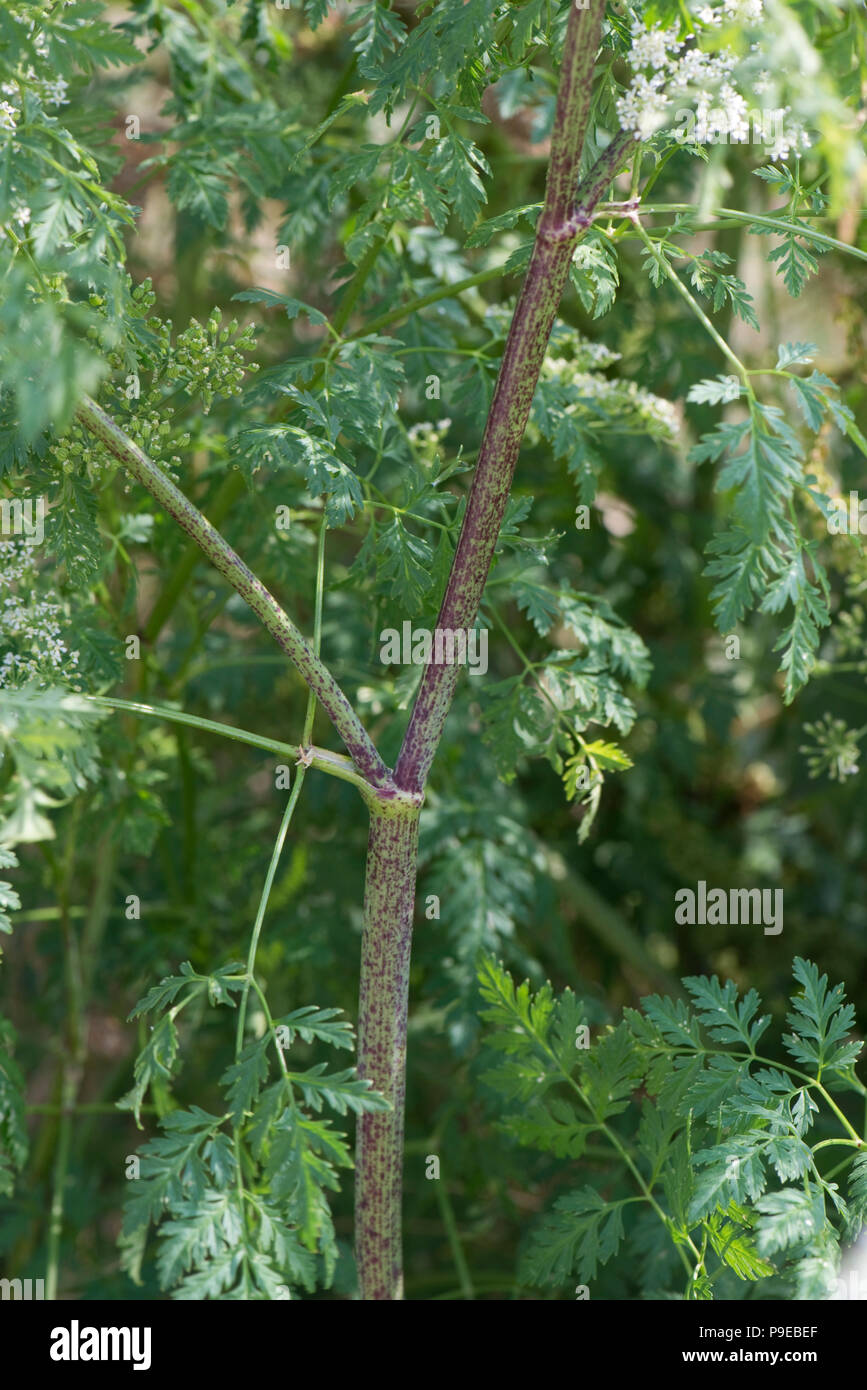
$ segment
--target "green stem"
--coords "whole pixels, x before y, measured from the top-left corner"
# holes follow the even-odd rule
[[[115,1102],[77,1102],[65,1107],[60,1103],[48,1103],[30,1104],[25,1107],[28,1114],[43,1115],[110,1115],[118,1117],[127,1113],[119,1111]],[[142,1113],[157,1113],[157,1106],[143,1104],[140,1108]]]
[[[471,1274],[464,1253],[459,1234],[452,1204],[444,1180],[436,1180],[436,1195],[458,1277],[460,1282],[461,1296],[468,1301],[475,1300],[476,1295]]]
[[[244,1032],[248,999],[251,983],[255,983],[255,967],[258,944],[266,910],[286,836],[305,778],[305,765],[299,769],[285,810],[272,855],[262,892],[249,946],[246,971],[247,977],[241,997],[236,1037],[236,1062],[243,1047]],[[326,531],[326,517],[322,515],[317,556],[314,629],[314,652],[318,658],[321,648],[322,618],[324,591],[324,551]],[[309,695],[303,730],[302,745],[307,749],[312,732],[315,717],[316,699],[312,691]]]
[[[811,1084],[823,1098],[829,1107],[835,1114],[858,1148],[863,1148],[865,1142],[859,1135],[827,1091],[816,1079]]]
[[[313,646],[318,658],[321,652],[322,620],[325,583],[325,544],[327,529],[327,522],[324,513],[321,521],[318,542],[314,610],[314,635]],[[302,744],[306,749],[310,746],[314,727],[316,704],[315,696],[312,691],[309,696],[303,729]]]
[[[757,225],[776,231],[783,235],[792,229],[791,221],[765,215],[761,215],[725,208],[716,208],[712,215],[731,219],[737,222]],[[867,260],[867,253],[859,248],[823,233],[817,232],[810,227],[798,224],[797,231],[798,236],[828,248],[852,255],[863,260]],[[695,211],[695,205],[683,203],[650,204],[641,208],[641,215],[672,212],[688,212]]]
[[[304,743],[297,745],[289,744],[165,706],[151,705],[103,696],[84,696],[90,701],[102,707],[151,716],[224,736],[236,741],[271,752],[283,757],[303,760],[304,764],[348,782],[357,787],[367,799],[372,795],[372,787],[356,770],[351,760],[343,755]]]
[[[240,1000],[236,1033],[236,1062],[240,1055],[243,1045],[249,991],[253,980],[258,945],[267,906],[286,836],[304,781],[304,767],[298,772],[284,811],[279,831],[273,848],[268,870],[261,895],[249,945],[246,970],[247,976]]]
[[[367,249],[332,321],[331,327],[338,337],[342,337],[343,331],[360,297],[366,283],[376,263],[386,232],[383,238],[374,240]],[[366,326],[364,330],[365,335],[371,330]]]
[[[384,313],[366,324],[363,331],[364,335],[376,334],[418,311],[442,300],[453,298],[473,288],[504,276],[504,267],[500,265],[476,273],[457,282],[443,286],[422,296],[409,300],[404,304]]]
[[[68,915],[69,896],[75,860],[75,841],[83,803],[77,800],[74,804],[64,852],[59,891],[65,952],[67,1011],[67,1029],[59,1099],[61,1110],[54,1166],[48,1228],[46,1280],[46,1299],[56,1301],[59,1279],[59,1263],[73,1124],[71,1109],[76,1104],[86,1059],[85,991],[82,970],[80,943]]]
[[[581,1087],[562,1065],[553,1049],[542,1039],[535,1037],[554,1063],[561,1076],[575,1091],[586,1110],[598,1125],[599,1132],[603,1134],[629,1170],[642,1194],[641,1199],[647,1202],[670,1234],[672,1230],[672,1222],[657,1202],[634,1161],[614,1130],[604,1122],[599,1122],[587,1097]],[[676,1248],[688,1275],[693,1273],[684,1250],[678,1243]],[[699,1262],[702,1257],[687,1232],[685,1239]]]
[[[859,1148],[864,1146],[859,1139],[845,1139],[838,1138],[822,1141],[813,1147],[813,1154],[824,1148],[831,1146],[846,1146]]]
[[[662,255],[635,216],[633,220],[640,237],[662,272],[689,306],[724,355],[736,369],[750,393],[749,373],[744,365],[722,337],[707,315],[670,265],[666,257]]]

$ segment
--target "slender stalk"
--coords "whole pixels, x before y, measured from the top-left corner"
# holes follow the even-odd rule
[[[129,1114],[118,1110],[116,1102],[79,1102],[68,1105],[53,1103],[27,1104],[26,1108],[27,1114],[42,1115],[93,1115],[118,1116],[123,1115],[125,1119],[129,1119]],[[142,1104],[141,1113],[157,1113],[157,1106]]]
[[[667,259],[662,255],[654,241],[650,238],[635,215],[632,220],[637,232],[650,254],[656,262],[662,274],[666,277],[689,306],[723,354],[735,368],[749,390],[749,374],[744,365],[722,337],[704,311],[673,269]]]
[[[267,872],[249,945],[246,969],[247,977],[240,1002],[236,1036],[236,1062],[243,1048],[247,1007],[250,987],[255,983],[255,969],[257,950],[268,902],[287,833],[304,783],[306,768],[303,764],[299,769],[286,806]],[[317,557],[314,630],[314,649],[316,656],[320,656],[324,589],[324,548],[327,523],[323,514],[320,529]],[[301,743],[306,747],[312,734],[315,717],[316,699],[312,691],[309,695]]]
[[[589,117],[593,70],[600,37],[604,6],[595,4],[586,9],[571,8],[567,28],[561,78],[552,136],[551,155],[544,206],[538,222],[533,252],[511,325],[469,495],[463,525],[437,624],[443,630],[467,630],[476,619],[511,487],[512,478],[547,346],[580,232],[589,222],[595,204],[606,190],[627,145],[617,136],[594,166],[585,185],[579,187],[578,172]],[[422,791],[451,705],[459,673],[459,666],[430,664],[425,670],[395,771],[395,781],[402,789]]]
[[[332,721],[362,775],[375,787],[387,787],[390,781],[387,769],[355,710],[329,670],[322,663],[306,640],[271,594],[203,514],[199,512],[174,483],[94,401],[85,397],[77,412],[81,422],[90,429],[193,539],[215,567],[247,603],[291,660]]]
[[[217,734],[286,757],[301,759],[305,766],[310,766],[353,784],[368,798],[373,794],[371,786],[357,772],[352,761],[344,755],[316,747],[304,742],[300,744],[289,744],[166,706],[157,706],[103,696],[83,696],[93,703],[106,708],[147,715]]]
[[[60,1255],[73,1128],[71,1109],[77,1101],[87,1054],[85,1007],[86,1001],[81,958],[81,942],[68,917],[69,898],[75,861],[75,848],[82,803],[74,804],[62,866],[60,889],[61,917],[64,941],[67,1013],[67,1033],[61,1075],[60,1098],[60,1116],[55,1153],[47,1237],[45,1296],[50,1302],[57,1299]]]
[[[791,220],[784,218],[721,207],[712,210],[712,217],[730,219],[735,222],[757,225],[772,231],[777,230],[782,236],[791,230]],[[814,229],[800,220],[798,226],[797,236],[829,249],[841,252],[867,261],[867,251]],[[695,212],[695,205],[686,203],[647,204],[641,207],[642,215],[672,212]],[[805,213],[799,213],[799,218],[803,219]]]
[[[286,805],[267,871],[249,944],[246,971],[247,977],[241,996],[237,1020],[235,1057],[236,1063],[243,1048],[249,990],[254,974],[257,949],[268,902],[287,833],[304,782],[304,769],[300,768]]]
[[[368,322],[361,333],[349,335],[350,342],[353,337],[378,333],[418,311],[442,300],[454,298],[471,289],[503,276],[504,272],[503,266],[499,265],[478,272],[462,280],[444,285],[422,296],[414,298]]]
[[[451,1201],[449,1196],[446,1182],[440,1179],[436,1184],[436,1196],[447,1235],[457,1274],[460,1280],[460,1292],[463,1299],[469,1301],[475,1300],[476,1295],[472,1277],[464,1253]]]

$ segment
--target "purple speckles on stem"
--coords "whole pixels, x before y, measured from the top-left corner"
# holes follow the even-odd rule
[[[593,70],[600,37],[604,5],[595,2],[590,9],[570,11],[553,133],[545,202],[538,224],[534,248],[509,333],[469,495],[463,525],[437,624],[441,629],[468,628],[474,624],[493,557],[530,408],[578,236],[588,224],[589,213],[610,181],[622,152],[619,136],[612,143],[607,181],[600,184],[607,149],[591,171],[593,190],[578,189],[578,169],[588,121]],[[395,781],[403,788],[416,791],[423,789],[450,708],[459,672],[453,667],[431,664],[426,668],[395,771]]]
[[[402,1298],[401,1211],[408,985],[415,892],[419,804],[403,801],[382,813],[372,810],[367,860],[358,1025],[357,1072],[392,1103],[390,1112],[361,1115],[358,1126],[356,1161],[355,1243],[361,1295],[364,1300],[394,1300]]]
[[[592,224],[594,210],[631,149],[635,148],[636,138],[633,132],[620,131],[612,139],[608,146],[602,152],[583,180],[579,192],[581,202],[575,210],[575,217],[584,228]]]
[[[497,540],[526,423],[577,238],[589,220],[589,198],[578,187],[578,168],[588,119],[593,68],[601,31],[603,5],[597,2],[591,10],[572,10],[568,24],[545,202],[528,271],[511,326],[483,439],[455,558],[436,626],[445,629],[469,628],[475,621]],[[356,1184],[356,1251],[362,1299],[401,1298],[400,1227],[406,1003],[415,869],[417,822],[400,819],[383,823],[374,804],[369,844],[359,1018],[359,1066],[394,1104],[393,1116],[364,1116],[359,1127]],[[443,729],[459,673],[457,666],[431,664],[426,668],[395,772],[395,783],[407,792],[421,794]],[[594,189],[605,172],[596,163]],[[616,147],[609,156],[612,163],[621,156]]]

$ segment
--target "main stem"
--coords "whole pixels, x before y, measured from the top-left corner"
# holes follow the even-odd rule
[[[426,668],[394,774],[399,799],[383,815],[371,797],[371,822],[366,881],[358,1031],[358,1069],[393,1105],[388,1114],[364,1115],[359,1124],[356,1163],[356,1252],[361,1297],[365,1300],[398,1300],[403,1294],[400,1235],[408,982],[416,873],[418,807],[454,694],[459,667],[431,664]],[[531,260],[511,326],[478,459],[457,550],[437,623],[441,629],[466,629],[475,622],[490,567],[535,389],[576,243],[634,141],[628,134],[618,134],[579,185],[579,165],[589,117],[593,73],[605,5],[595,0],[591,9],[572,8],[568,22],[545,200]]]
[[[398,801],[371,807],[364,904],[358,1028],[358,1073],[392,1103],[389,1112],[363,1113],[358,1123],[355,1186],[355,1243],[361,1298],[373,1301],[399,1300],[403,1297],[401,1214],[408,991],[417,861],[418,828],[421,797],[406,796]]]

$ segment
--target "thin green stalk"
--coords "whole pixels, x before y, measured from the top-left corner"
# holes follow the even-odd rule
[[[681,280],[643,228],[636,215],[631,219],[641,239],[662,272],[689,306],[720,350],[735,368],[743,380],[748,392],[752,395],[747,369],[720,334],[707,315]]]
[[[779,231],[781,235],[791,230],[791,222],[784,219],[725,208],[713,209],[713,215],[742,223],[758,225],[773,230]],[[822,246],[851,255],[863,260],[867,260],[867,253],[856,246],[841,241],[824,233],[817,232],[811,226],[798,224],[798,236]],[[641,210],[642,215],[672,212],[695,212],[695,204],[679,203],[660,204],[642,205]]]
[[[273,848],[268,870],[261,894],[247,954],[247,976],[239,1006],[236,1035],[236,1061],[243,1047],[248,997],[255,966],[256,953],[267,906],[288,829],[304,782],[305,770],[300,766],[284,811],[279,831]]]
[[[73,1112],[70,1107],[74,1103],[73,1086],[69,1079],[70,1073],[67,1068],[63,1083],[63,1096],[59,1110],[60,1120],[52,1185],[52,1193],[49,1218],[45,1296],[48,1301],[56,1301],[59,1273],[59,1256],[65,1201],[65,1189],[71,1146]]]
[[[849,1167],[853,1160],[851,1156],[848,1156],[836,1165],[825,1175],[824,1179],[825,1183],[829,1182],[845,1169]],[[840,1141],[844,1143],[849,1143],[852,1141]]]
[[[331,327],[338,338],[342,337],[343,330],[348,322],[379,256],[382,240],[375,240],[368,248],[332,321]],[[365,327],[365,334],[370,331],[369,327]],[[387,239],[387,229],[382,239]]]
[[[301,759],[305,766],[312,767],[355,785],[366,798],[371,794],[370,784],[357,772],[352,761],[343,755],[304,743],[297,745],[289,744],[165,706],[152,705],[104,696],[82,696],[103,707],[162,719],[224,736],[236,741],[265,750],[286,758]]]
[[[504,273],[503,264],[476,273],[457,282],[443,286],[422,296],[416,297],[368,322],[363,329],[363,335],[376,334],[418,311],[442,300],[456,297],[468,290],[502,277]],[[354,337],[359,335],[350,335],[349,342]]]
[[[314,632],[313,647],[318,658],[321,651],[322,623],[325,581],[325,545],[327,530],[326,518],[324,513],[320,525],[317,552],[317,562],[315,586],[314,617]],[[315,694],[311,691],[308,700],[302,736],[302,744],[304,748],[310,747],[315,719],[316,701]]]
[[[460,1239],[453,1208],[444,1179],[435,1183],[437,1199],[460,1284],[461,1297],[469,1302],[476,1299],[476,1293]]]
[[[39,1103],[29,1104],[25,1107],[27,1114],[44,1115],[111,1115],[116,1117],[123,1116],[129,1118],[128,1112],[119,1111],[116,1102],[76,1102],[68,1106],[64,1107],[62,1103]],[[157,1106],[143,1104],[140,1108],[142,1113],[157,1113]]]
[[[59,892],[63,935],[64,939],[67,1009],[67,1034],[62,1064],[60,1095],[61,1112],[55,1156],[47,1238],[46,1297],[50,1302],[56,1300],[59,1278],[59,1262],[73,1125],[71,1110],[77,1099],[86,1055],[85,994],[81,963],[80,944],[67,912],[75,855],[76,837],[83,803],[75,800],[66,841]]]
[[[667,1231],[671,1232],[672,1222],[657,1202],[628,1151],[612,1128],[604,1122],[599,1124],[599,1132],[603,1134],[629,1170],[641,1193],[641,1199],[646,1201],[662,1223]],[[543,1039],[538,1039],[557,1068],[561,1075],[576,1092],[588,1113],[595,1119],[593,1108],[581,1087],[561,1064],[556,1054]],[[693,1275],[683,1247],[677,1243],[676,1248],[688,1274]],[[696,1258],[701,1264],[701,1256],[690,1236],[686,1234],[686,1241]]]
[[[846,1146],[859,1148],[864,1146],[859,1139],[849,1139],[835,1138],[822,1141],[813,1147],[813,1154],[824,1148],[832,1146]]]
[[[825,1088],[817,1080],[810,1083],[819,1093],[847,1131],[856,1146],[860,1148],[865,1147],[865,1142],[851,1124]]]
[[[285,840],[305,779],[306,768],[303,763],[298,769],[273,850],[260,900],[248,950],[246,972],[247,976],[240,1001],[236,1037],[236,1062],[243,1047],[249,989],[254,981],[257,949],[268,902]],[[323,514],[318,544],[313,648],[318,659],[321,650],[322,616],[324,592],[324,551],[327,520]],[[316,699],[312,690],[309,694],[301,746],[308,747],[315,717]]]
[[[768,1067],[786,1072],[811,1087],[815,1087],[836,1113],[850,1133],[860,1143],[865,1143],[851,1126],[817,1078],[780,1060],[762,1055],[753,1050],[747,1051],[730,1051],[724,1048],[705,1047],[705,1052],[709,1055],[725,1056],[762,1063]],[[694,1049],[674,1047],[666,1048],[669,1056],[694,1056]],[[857,1094],[867,1097],[867,1089],[854,1076],[849,1079],[850,1088]]]

